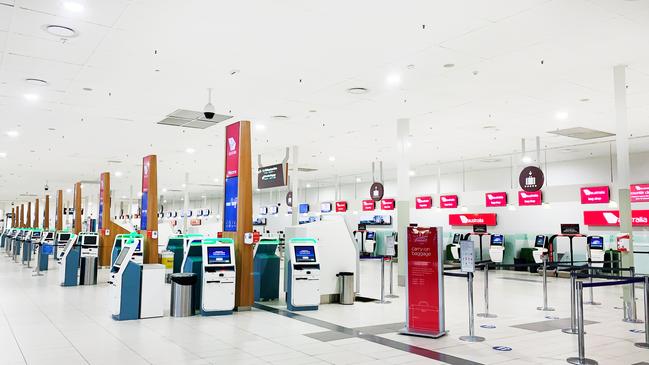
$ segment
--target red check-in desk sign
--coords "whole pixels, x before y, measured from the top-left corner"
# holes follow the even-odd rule
[[[538,190],[540,191],[532,192],[518,191],[518,200],[519,206],[533,206],[542,204],[542,191]]]
[[[442,237],[442,228],[408,227],[407,240],[407,266],[406,305],[406,327],[401,333],[430,337],[439,337],[445,335],[444,304]]]
[[[649,184],[634,184],[630,186],[630,194],[631,202],[649,202]]]
[[[507,206],[507,193],[505,192],[493,192],[491,193],[486,193],[485,196],[485,205],[488,207],[503,207]]]
[[[582,187],[580,190],[581,204],[594,204],[609,203],[610,199],[610,191],[608,186],[593,186],[591,187]]]
[[[432,197],[428,196],[420,196],[415,198],[415,205],[416,209],[428,209],[432,208],[433,203],[432,202]]]
[[[584,224],[588,226],[619,226],[619,210],[604,210],[600,211],[583,211]],[[637,227],[645,227],[649,226],[649,210],[632,210],[632,226]]]
[[[497,226],[497,213],[462,213],[460,214],[449,214],[449,225],[454,226],[469,226],[478,225]]]

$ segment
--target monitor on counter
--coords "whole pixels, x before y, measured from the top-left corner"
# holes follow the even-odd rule
[[[294,246],[294,250],[296,262],[301,263],[316,262],[315,251],[315,246]]]
[[[366,231],[366,239],[369,240],[375,240],[375,232],[371,231]]]
[[[33,239],[42,237],[41,236],[42,232],[38,231],[33,231],[31,237]]]
[[[453,244],[459,244],[461,239],[461,234],[457,233],[453,235]]]
[[[120,253],[117,258],[114,265],[117,266],[121,266],[123,262],[128,254],[128,250],[129,249],[125,248],[121,250]]]
[[[58,236],[58,240],[61,241],[68,241],[70,238],[70,233],[60,233]]]
[[[332,203],[328,202],[323,202],[325,203],[321,203],[321,212],[324,213],[328,213],[332,211]]]
[[[504,244],[504,236],[501,234],[495,234],[491,236],[490,245],[495,246],[503,246]]]
[[[588,238],[588,242],[590,249],[597,250],[603,250],[604,248],[603,236],[591,236],[589,237]]]
[[[535,247],[540,248],[546,247],[545,246],[546,236],[544,235],[537,235],[536,238],[535,243]]]
[[[264,206],[260,207],[259,213],[260,215],[264,215],[268,214],[268,208],[269,207]]]
[[[86,235],[88,236],[84,236],[83,245],[97,245],[97,240],[98,236],[92,235]]]
[[[219,246],[215,247],[207,247],[207,253],[208,265],[223,264],[231,264],[231,250],[230,252],[231,247],[227,246]]]
[[[566,235],[575,235],[580,234],[580,228],[579,224],[561,224],[561,234]]]
[[[270,206],[268,209],[268,213],[271,214],[277,214],[278,212],[278,206],[274,205],[275,206]]]

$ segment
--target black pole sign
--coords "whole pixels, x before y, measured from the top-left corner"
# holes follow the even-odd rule
[[[527,192],[534,192],[539,191],[543,187],[544,181],[544,174],[541,169],[535,166],[529,166],[524,168],[521,172],[519,176],[519,184],[522,189]]]
[[[292,191],[289,191],[286,196],[286,202],[287,206],[292,207],[293,196]]]
[[[370,198],[375,201],[381,201],[384,195],[384,185],[378,182],[375,182],[371,185],[370,190]]]

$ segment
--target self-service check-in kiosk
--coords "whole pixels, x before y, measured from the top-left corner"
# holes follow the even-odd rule
[[[8,235],[10,231],[9,229],[4,229],[0,235],[0,248],[4,248],[5,246],[5,242],[6,238]]]
[[[195,273],[197,278],[197,283],[202,283],[203,265],[202,263],[203,259],[202,244],[204,239],[194,239],[189,243],[182,262],[182,273]],[[192,290],[192,303],[194,312],[201,310],[201,305],[202,301],[201,296],[201,285],[195,285]]]
[[[38,244],[38,250],[37,248],[38,255],[37,264],[39,268],[39,271],[44,271],[48,270],[49,262],[49,257],[54,253],[54,247],[55,231],[44,231],[42,238]]]
[[[216,315],[231,314],[234,308],[235,302],[236,272],[234,242],[232,239],[224,238],[207,238],[203,240],[201,247],[202,251],[201,305],[200,308],[201,315]]]
[[[602,236],[588,236],[587,240],[589,248],[589,257],[592,262],[594,262],[590,264],[595,267],[603,267],[604,263],[603,262],[605,259],[604,240]]]
[[[536,235],[535,241],[532,253],[533,258],[535,263],[539,264],[543,262],[543,255],[545,255],[549,252],[548,249],[548,237],[545,235]]]
[[[12,229],[7,235],[6,239],[5,240],[5,249],[7,256],[11,257],[13,254],[14,249],[13,246],[14,240],[18,233],[18,229]]]
[[[55,257],[57,261],[60,261],[63,255],[66,246],[68,242],[71,238],[72,234],[68,232],[60,231],[56,233],[55,246]]]
[[[29,265],[32,259],[32,255],[36,246],[36,243],[41,241],[43,231],[39,229],[29,229],[26,234],[23,243],[22,255],[23,255],[22,259],[23,263]]]
[[[79,285],[97,285],[97,279],[98,258],[99,244],[99,238],[97,233],[80,233],[79,238],[81,248],[80,257],[80,268]]]
[[[138,243],[131,239],[122,243],[122,247],[114,265],[112,266],[109,280],[112,318],[116,320],[131,320],[143,318],[161,317],[163,314],[165,275],[164,265],[156,264],[145,265],[135,262],[134,257]]]
[[[492,234],[490,238],[489,253],[491,261],[495,263],[502,263],[503,258],[504,254],[504,246],[505,240],[503,234]]]
[[[185,234],[183,235],[178,235],[170,237],[167,246],[167,250],[172,252],[174,256],[173,259],[173,273],[178,273],[182,272],[183,263],[185,255],[190,246],[191,242],[195,241],[200,242],[203,238],[203,234]]]
[[[21,255],[21,251],[22,243],[27,233],[27,229],[19,229],[13,241],[13,252],[14,262],[18,262],[18,256]]]
[[[303,310],[317,310],[320,303],[320,267],[315,239],[307,238],[294,238],[289,241],[289,249],[290,257],[288,277],[287,298],[287,309],[296,311]]]
[[[254,282],[254,301],[264,301],[275,300],[279,298],[280,264],[280,258],[277,254],[277,250],[280,242],[279,239],[261,238],[254,250],[253,268]]]
[[[459,260],[460,258],[460,248],[461,234],[457,233],[456,232],[453,236],[452,243],[451,241],[450,248],[451,254],[454,260]]]
[[[71,234],[62,251],[62,255],[58,263],[61,265],[59,269],[60,286],[74,286],[78,285],[78,272],[81,248],[78,243],[78,235]]]
[[[469,240],[474,242],[474,248],[476,252],[476,259],[480,261],[484,260],[489,259],[487,256],[489,252],[488,250],[489,244],[491,240],[491,235],[487,231],[487,227],[484,225],[475,225],[473,228],[473,232],[469,234],[468,239]]]
[[[116,235],[111,252],[111,268],[115,262],[121,251],[124,242],[129,240],[133,240],[136,245],[137,249],[131,259],[139,263],[143,263],[142,246],[143,235],[139,234],[135,232],[132,232],[128,234],[120,234]]]
[[[570,262],[573,267],[575,263],[575,259],[578,255],[582,255],[585,260],[588,255],[588,248],[587,237],[580,234],[579,224],[561,224],[561,234],[552,237],[551,241],[551,245],[554,250],[557,257],[557,261],[562,262]]]

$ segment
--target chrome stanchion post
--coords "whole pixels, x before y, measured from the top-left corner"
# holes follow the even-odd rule
[[[380,297],[380,301],[374,303],[383,304],[387,304],[391,303],[390,301],[386,301],[385,298],[385,267],[384,256],[381,256],[380,260],[381,264],[381,271],[380,269],[381,275],[381,280]]]
[[[459,339],[463,341],[470,342],[481,342],[485,340],[485,338],[480,336],[475,336],[474,331],[474,314],[473,291],[473,272],[467,272],[468,292],[468,298],[469,320],[469,336],[461,336]]]
[[[645,341],[642,343],[635,343],[635,346],[640,348],[649,349],[649,276],[644,276],[644,288],[643,292],[644,300],[644,316],[645,316],[644,320],[645,326]]]
[[[33,276],[43,276],[43,275],[40,270],[40,262],[42,251],[42,246],[39,246],[39,248],[37,252],[37,256],[36,265],[34,269],[34,274],[31,275]]]
[[[390,265],[389,276],[390,276],[389,281],[389,294],[385,296],[388,298],[398,298],[399,296],[394,294],[393,289],[393,266],[394,256],[390,256],[390,262],[389,260]]]
[[[576,307],[577,307],[578,347],[578,357],[573,357],[567,358],[567,362],[571,364],[580,365],[598,365],[597,361],[585,357],[584,319],[583,302],[583,282],[580,281],[576,283],[576,289],[575,294],[577,303]]]
[[[554,311],[555,309],[551,307],[548,307],[547,283],[547,264],[548,258],[547,253],[542,255],[543,263],[543,306],[541,307],[537,307],[537,310],[546,311]]]
[[[484,303],[485,311],[486,312],[477,314],[478,317],[489,318],[495,318],[498,316],[497,315],[489,313],[489,291],[488,287],[489,281],[489,265],[487,262],[484,267]]]
[[[593,298],[593,286],[589,287],[589,301],[584,302],[584,304],[591,305],[601,305],[601,303],[595,302]],[[592,268],[590,268],[589,271],[590,276],[589,281],[590,284],[594,283],[593,282],[593,275],[594,273]]]
[[[636,297],[635,294],[635,283],[631,283],[631,300],[630,307],[626,306],[626,302],[624,307],[625,313],[625,317],[623,320],[624,322],[633,323],[642,323],[643,321],[637,319]],[[635,278],[635,271],[634,267],[629,267],[629,274],[631,278]],[[626,311],[631,312],[627,314]]]
[[[576,280],[576,274],[572,268],[571,271],[571,289],[570,297],[571,303],[571,327],[566,329],[562,329],[562,332],[570,334],[577,334],[576,313],[576,296],[575,294],[577,285]]]

